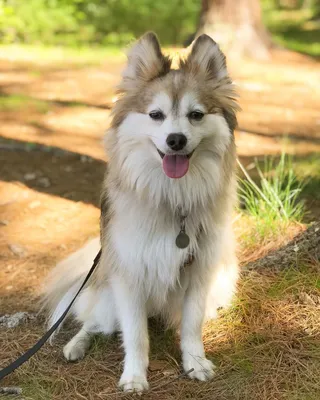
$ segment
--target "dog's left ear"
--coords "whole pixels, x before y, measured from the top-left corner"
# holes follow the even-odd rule
[[[186,70],[194,74],[201,74],[207,79],[211,79],[220,80],[228,76],[227,66],[226,65],[226,58],[220,49],[218,45],[212,38],[205,34],[203,34],[196,39],[192,47],[191,53],[186,60],[181,60],[181,68]]]
[[[162,54],[160,45],[156,35],[152,31],[142,36],[134,45],[130,50],[128,54],[128,61],[127,66],[123,73],[123,80],[141,80],[147,82],[157,77],[164,75],[169,72],[171,65],[171,60]]]

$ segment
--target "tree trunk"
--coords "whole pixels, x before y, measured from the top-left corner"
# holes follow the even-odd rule
[[[202,0],[202,8],[197,32],[197,36],[203,33],[207,34],[213,38],[229,56],[248,56],[261,59],[265,59],[269,57],[269,50],[272,44],[270,37],[263,24],[261,17],[261,9],[259,0]]]

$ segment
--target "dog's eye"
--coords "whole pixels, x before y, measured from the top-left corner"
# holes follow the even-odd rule
[[[164,120],[165,116],[164,115],[161,111],[153,111],[149,113],[150,118],[154,119],[152,120],[158,120],[156,121],[163,120]]]
[[[193,111],[189,113],[188,118],[193,120],[198,121],[202,120],[204,116],[204,113],[203,113],[199,111]]]

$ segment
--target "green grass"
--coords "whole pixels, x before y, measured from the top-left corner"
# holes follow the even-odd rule
[[[298,160],[294,163],[293,167],[296,175],[299,180],[303,180],[305,183],[302,195],[311,197],[314,199],[320,199],[320,169],[319,154],[313,154]]]
[[[316,12],[310,9],[290,10],[286,9],[282,10],[275,9],[272,5],[265,2],[263,15],[265,24],[270,32],[272,33],[274,41],[280,45],[291,50],[303,53],[315,57],[320,57],[320,21],[316,19],[312,20]]]
[[[50,400],[54,398],[54,391],[57,386],[59,386],[59,382],[52,382],[52,379],[46,379],[42,376],[40,377],[36,375],[34,377],[30,377],[28,381],[25,381],[22,385],[22,389],[24,394],[26,395],[22,397],[26,400],[41,400],[45,399]],[[22,398],[19,396],[15,396],[16,399]]]
[[[85,66],[98,65],[105,62],[124,59],[123,49],[115,46],[108,46],[84,47],[75,48],[69,47],[47,46],[20,44],[13,44],[9,45],[0,45],[0,59],[3,58],[13,60],[18,63],[20,62],[41,65],[41,64],[46,65],[54,64],[55,68],[59,66],[64,67],[77,66],[81,67]]]
[[[78,107],[90,107],[90,104],[79,101],[40,100],[29,96],[17,94],[10,95],[4,94],[0,95],[0,111],[18,111],[32,109],[41,114],[44,114],[48,112],[53,105],[59,105],[67,108]],[[33,126],[40,127],[38,121],[29,121]]]
[[[320,178],[320,169],[319,154],[312,154],[296,161],[294,165],[294,169],[298,177],[307,178],[307,177],[314,178]]]
[[[262,394],[258,398],[275,399],[318,399],[317,383],[319,376],[319,315],[317,303],[311,304],[307,302],[308,298],[316,300],[320,296],[318,269],[320,264],[310,265],[301,265],[277,272],[277,263],[259,270],[253,270],[242,276],[237,295],[231,307],[221,311],[219,319],[210,323],[208,331],[214,332],[214,336],[207,332],[207,336],[212,338],[208,346],[209,352],[218,363],[220,373],[224,367],[227,371],[225,383],[217,377],[215,383],[224,384],[225,393],[234,394],[229,398],[246,399],[257,399],[257,393]]]
[[[107,349],[111,346],[118,346],[119,344],[119,338],[115,335],[106,335],[98,334],[93,337],[93,339],[90,348],[90,355],[93,356],[97,356],[103,352],[107,351]]]
[[[40,113],[44,113],[48,112],[50,108],[50,104],[48,102],[35,99],[29,97],[24,95],[0,95],[0,111],[16,111],[28,108],[33,108]]]
[[[257,232],[261,236],[268,236],[272,233],[280,233],[291,222],[297,222],[301,221],[304,214],[304,209],[303,202],[298,200],[304,185],[303,180],[298,180],[293,168],[291,158],[283,154],[278,161],[270,157],[264,159],[262,166],[255,160],[255,168],[259,182],[255,182],[250,176],[243,166],[239,163],[245,178],[240,181],[240,197],[248,214],[254,218]]]
[[[298,269],[296,268],[290,268],[284,271],[278,276],[276,281],[272,283],[268,289],[267,294],[270,298],[276,299],[280,299],[289,294],[299,295],[303,291],[312,292],[316,292],[320,290],[320,279],[318,274],[314,271],[310,270],[310,266],[302,266],[300,265]]]

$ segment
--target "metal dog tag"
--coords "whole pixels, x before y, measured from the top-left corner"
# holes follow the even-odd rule
[[[176,239],[176,246],[181,249],[184,249],[189,246],[190,240],[189,236],[183,231],[181,230],[178,235]]]

